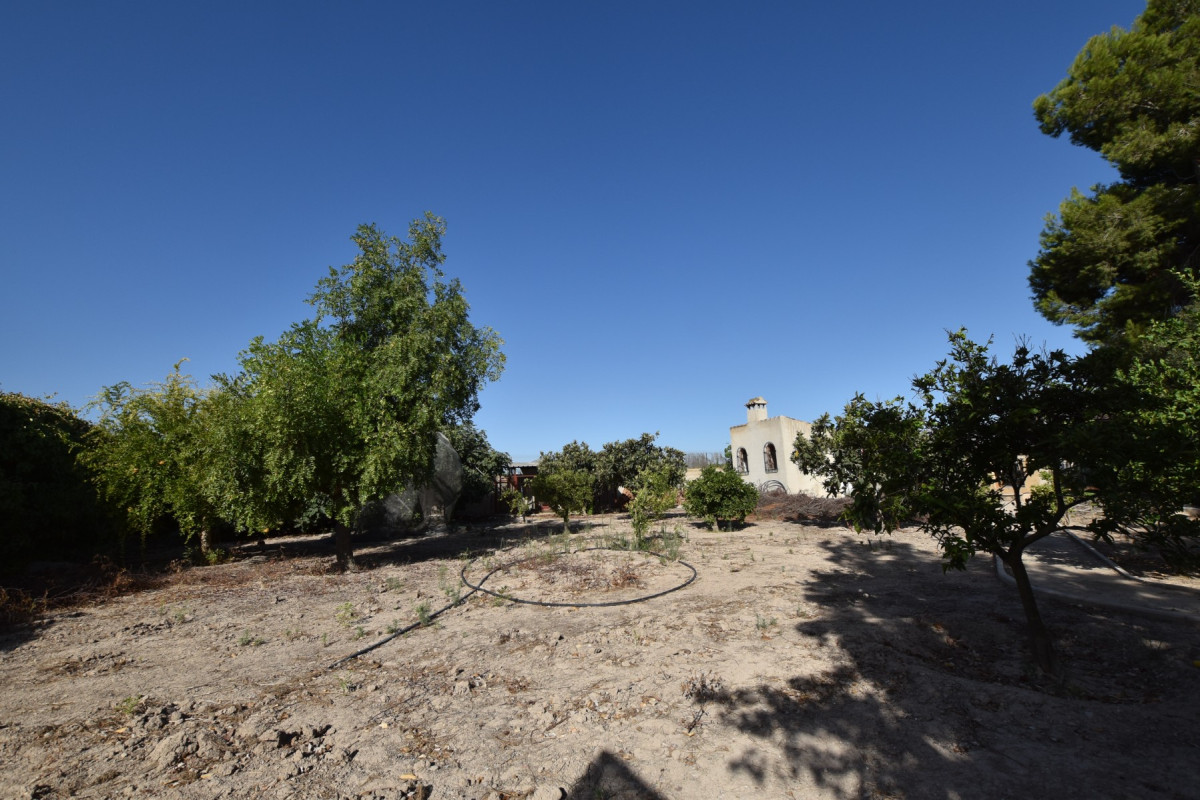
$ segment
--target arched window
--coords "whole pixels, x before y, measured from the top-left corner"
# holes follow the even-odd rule
[[[772,443],[767,443],[764,447],[764,468],[767,473],[772,473],[777,471],[777,466],[776,449]]]
[[[744,474],[748,473],[748,455],[745,448],[738,448],[736,459],[736,469],[738,473]]]

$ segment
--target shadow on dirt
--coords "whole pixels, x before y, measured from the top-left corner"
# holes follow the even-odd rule
[[[159,587],[170,579],[170,572],[164,565],[133,570],[120,566],[105,556],[97,556],[90,562],[43,561],[29,563],[18,573],[6,576],[4,585],[0,587],[0,652],[11,650],[24,642],[37,637],[44,629],[54,624],[59,617],[72,616],[71,610],[77,606],[98,603],[117,597]]]
[[[553,519],[503,525],[477,524],[435,528],[421,535],[374,542],[356,541],[356,559],[361,569],[372,569],[382,566],[400,563],[416,563],[431,560],[462,557],[476,558],[562,534],[561,520]],[[586,522],[573,523],[571,529],[572,536],[589,531],[592,526]],[[329,555],[334,552],[327,541]]]
[[[206,566],[191,564],[187,545],[178,536],[162,536],[150,546],[133,554],[126,566],[106,556],[97,556],[90,562],[34,562],[15,574],[6,575],[0,589],[0,652],[8,651],[36,637],[59,616],[72,610],[167,585],[182,579],[191,582],[221,581],[216,572],[210,576]],[[390,538],[381,536],[355,538],[356,559],[360,570],[464,555],[479,556],[561,533],[561,521],[545,519],[521,524],[458,523]],[[334,548],[331,534],[315,533],[224,540],[215,545],[223,554],[220,563],[300,563],[305,558],[329,558],[316,569],[335,572]],[[572,529],[587,530],[590,523],[582,522]]]
[[[644,783],[624,762],[620,757],[608,751],[602,751],[588,766],[584,773],[571,787],[564,800],[593,800],[598,797],[607,798],[626,798],[642,800],[666,800],[666,798]]]
[[[933,798],[1058,795],[1067,796],[1185,797],[1199,784],[1196,671],[1190,660],[1200,653],[1200,636],[1194,626],[1146,619],[1043,600],[1042,606],[1068,672],[1064,681],[1051,680],[1033,668],[1025,650],[1024,620],[1016,593],[990,575],[990,559],[978,558],[965,573],[941,574],[940,564],[929,554],[888,538],[826,542],[832,568],[810,574],[803,596],[822,610],[795,628],[814,648],[836,649],[833,668],[714,697],[713,714],[762,742],[760,747],[732,754],[727,767],[764,784],[769,777],[786,785],[813,784],[827,796]],[[901,584],[881,577],[899,569],[912,578]],[[788,766],[781,771],[775,749],[780,748]]]

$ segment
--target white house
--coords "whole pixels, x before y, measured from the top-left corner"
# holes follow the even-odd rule
[[[762,491],[783,491],[789,494],[802,493],[817,497],[825,496],[825,490],[815,477],[804,475],[790,458],[797,435],[809,436],[812,432],[810,423],[784,416],[768,417],[766,401],[760,396],[747,401],[747,423],[730,428],[731,451],[734,467],[744,480]]]

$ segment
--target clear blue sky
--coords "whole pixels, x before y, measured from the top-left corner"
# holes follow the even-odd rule
[[[690,451],[721,451],[748,398],[763,394],[771,412],[806,419],[838,409],[858,390],[874,398],[907,393],[909,379],[946,353],[945,329],[963,327],[1009,352],[1016,336],[1080,352],[1070,330],[1051,326],[1033,311],[1026,280],[1043,219],[1071,190],[1113,177],[1099,156],[1038,132],[1030,103],[1058,82],[1089,36],[1131,23],[1145,3],[1128,0],[1019,0],[1007,3],[398,2],[280,3],[43,2],[8,0],[0,6],[0,389],[83,404],[106,383],[159,381],[182,356],[199,379],[236,369],[236,355],[256,334],[271,338],[312,311],[303,301],[326,269],[353,259],[350,235],[364,221],[399,235],[427,209],[448,219],[446,272],[463,280],[475,324],[493,327],[506,341],[507,372],[483,392],[478,420],[495,446],[523,460],[578,438],[593,446],[660,430],[662,443]]]

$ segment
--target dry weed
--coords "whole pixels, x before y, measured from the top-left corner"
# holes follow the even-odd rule
[[[524,565],[535,573],[540,581],[572,593],[579,593],[591,591],[610,591],[629,587],[639,588],[645,586],[636,564],[629,562],[613,564],[607,559],[591,558],[584,560],[577,557],[556,557],[552,559],[537,558]]]
[[[806,521],[813,520],[832,523],[840,520],[840,515],[849,503],[848,498],[814,497],[804,494],[761,494],[755,512],[755,517],[760,520]]]
[[[0,631],[31,622],[39,616],[45,609],[47,604],[45,598],[36,598],[24,591],[18,589],[8,590],[0,587]]]

